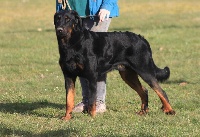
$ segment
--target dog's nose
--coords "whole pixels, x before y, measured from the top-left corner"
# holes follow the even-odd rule
[[[58,33],[62,33],[63,29],[64,28],[59,27],[58,29],[57,27],[57,31]]]

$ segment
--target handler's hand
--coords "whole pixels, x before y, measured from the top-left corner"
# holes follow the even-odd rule
[[[105,9],[100,9],[99,15],[100,21],[100,22],[104,21],[105,17],[107,21],[109,19],[110,11],[109,11]]]

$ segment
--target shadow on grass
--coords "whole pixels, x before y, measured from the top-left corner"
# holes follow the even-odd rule
[[[4,124],[1,124],[0,127],[0,136],[15,136],[34,137],[47,137],[60,136],[64,137],[75,136],[79,136],[84,134],[84,136],[87,136],[87,132],[85,135],[80,127],[69,127],[65,129],[52,130],[46,131],[39,133],[29,131],[12,128],[9,128],[9,126]],[[28,103],[24,102],[20,103],[0,103],[0,111],[4,113],[6,112],[9,113],[31,114],[35,115],[40,116],[40,114],[35,114],[34,110],[37,109],[51,107],[49,108],[63,109],[65,105],[52,103],[45,101],[40,101],[38,102]],[[94,137],[100,137],[104,136],[109,137],[120,137],[123,135],[119,135],[115,133],[102,133],[102,132],[99,134],[94,132]],[[144,133],[141,131],[142,132],[132,134],[128,136],[131,136],[138,137],[142,136],[149,137],[153,137],[153,136],[146,133]],[[90,132],[88,136],[92,136]],[[102,129],[97,127],[97,129],[101,130]],[[43,115],[41,113],[41,116],[45,116]]]
[[[15,136],[32,137],[69,137],[80,136],[81,132],[74,129],[66,129],[64,130],[62,129],[54,131],[47,131],[43,133],[33,134],[35,133],[19,130],[14,130],[4,127],[1,126],[1,131],[0,135],[3,136]],[[105,133],[105,134],[94,135],[93,137],[122,137],[122,135],[118,135],[114,133],[110,133],[110,134]],[[143,133],[135,133],[135,135],[128,135],[131,137],[153,137],[153,136],[146,133],[147,134]],[[87,136],[87,134],[86,132],[84,136]],[[90,135],[92,134],[88,135],[88,136],[92,136]]]
[[[173,79],[165,81],[162,83],[169,84],[177,84],[177,85],[181,83],[185,82],[189,84],[195,84],[195,83],[187,81],[187,80],[182,79],[172,80]]]
[[[164,80],[166,81],[159,82],[159,84],[179,84],[185,82],[189,84],[197,84],[194,82],[183,79],[174,79],[170,78],[169,80]]]
[[[43,114],[34,112],[34,110],[42,108],[48,108],[63,109],[64,107],[64,105],[62,104],[57,104],[46,101],[41,101],[37,102],[25,102],[19,103],[21,102],[9,103],[0,103],[0,111],[4,113],[9,113],[13,114],[14,113],[27,114],[31,114],[39,116],[43,116],[44,117],[45,115]],[[49,118],[49,116],[46,116],[47,117]]]
[[[79,131],[78,131],[74,129],[65,129],[64,131],[64,129],[53,131],[47,131],[43,133],[34,134],[34,133],[26,131],[18,130],[16,130],[10,129],[1,125],[0,128],[0,136],[16,136],[31,137],[53,137],[60,136],[64,137],[73,136],[77,136],[79,135]]]
[[[155,136],[143,133],[138,133],[129,135],[128,136],[131,137],[153,137]],[[122,137],[124,136],[122,135],[115,135],[117,134],[111,135],[104,134],[106,135],[102,134],[101,135],[93,136],[96,137]],[[127,135],[124,135],[125,136],[127,136]]]
[[[74,129],[69,128],[64,130],[65,129],[62,129],[54,131],[47,131],[42,133],[34,134],[35,133],[19,130],[14,130],[1,126],[0,129],[1,129],[0,136],[15,136],[32,137],[59,137],[57,136],[62,137],[60,136],[64,137],[75,136],[79,136],[81,135],[80,131],[77,130],[73,128]],[[93,135],[93,137],[122,137],[122,135],[118,135],[114,133],[110,133],[108,134],[107,133],[103,134]],[[137,133],[129,135],[129,136],[134,137],[152,137],[154,136],[147,133],[145,133],[141,131],[140,133]],[[86,136],[87,136],[87,134],[83,135]],[[92,134],[88,135],[88,136],[92,136],[90,135]],[[80,130],[79,127],[78,129]]]
[[[31,30],[26,30],[12,31],[7,31],[4,33],[18,33],[31,32],[39,32],[37,33],[44,32],[55,32],[55,30],[53,29],[47,29],[41,30],[33,29],[29,29]]]

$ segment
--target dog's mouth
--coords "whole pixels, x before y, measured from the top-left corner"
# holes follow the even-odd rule
[[[56,29],[56,35],[59,36],[64,36],[68,34],[64,31],[64,29],[60,27],[59,27],[57,28]]]

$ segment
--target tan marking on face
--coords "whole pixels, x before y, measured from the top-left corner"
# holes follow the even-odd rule
[[[72,32],[72,28],[68,28],[67,31],[67,32],[71,34]]]

